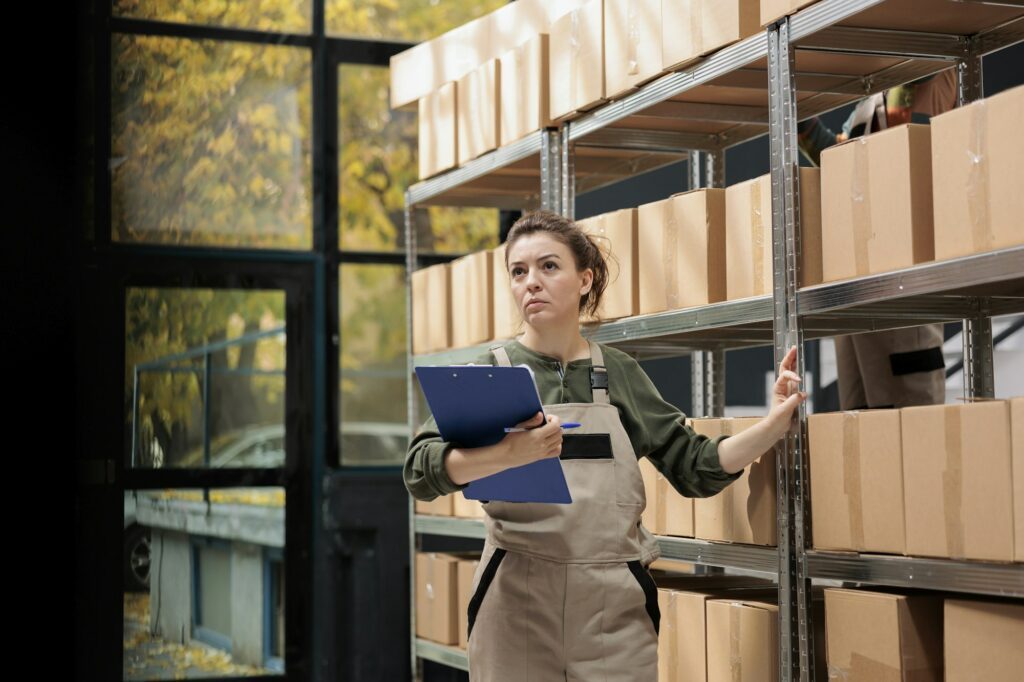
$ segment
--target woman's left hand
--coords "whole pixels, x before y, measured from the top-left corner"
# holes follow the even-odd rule
[[[779,439],[788,432],[791,426],[795,410],[807,397],[807,392],[798,390],[798,386],[802,379],[796,372],[797,346],[792,346],[780,365],[778,378],[774,385],[771,403],[771,410],[766,420],[772,425],[772,429]]]

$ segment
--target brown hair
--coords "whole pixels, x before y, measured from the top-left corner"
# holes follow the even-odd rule
[[[609,280],[609,272],[606,260],[591,236],[582,230],[574,221],[549,210],[538,210],[523,215],[512,227],[506,240],[505,265],[507,270],[509,254],[513,245],[518,239],[536,233],[543,232],[551,234],[554,238],[566,245],[573,254],[577,270],[582,271],[589,268],[593,271],[593,280],[591,290],[580,298],[579,311],[594,316]]]

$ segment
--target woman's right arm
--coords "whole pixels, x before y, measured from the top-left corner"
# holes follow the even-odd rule
[[[562,430],[557,416],[548,416],[548,424],[538,428],[528,428],[541,423],[541,413],[516,427],[530,430],[507,434],[499,443],[479,448],[458,448],[442,440],[432,416],[417,434],[410,445],[403,472],[406,487],[415,498],[426,501],[461,490],[470,482],[505,470],[547,457],[557,457],[561,451]]]

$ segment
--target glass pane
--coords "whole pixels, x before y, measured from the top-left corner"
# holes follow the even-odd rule
[[[408,443],[406,376],[406,345],[407,333],[404,267],[383,265],[343,265],[340,269],[341,306],[340,384],[340,442],[341,464],[347,466],[392,466],[402,464]]]
[[[297,249],[311,248],[311,75],[308,49],[157,37],[116,35],[113,40],[111,185],[112,189],[112,240],[125,242]]]
[[[175,489],[124,492],[124,558],[123,654],[124,680],[178,679],[271,674],[283,671],[284,605],[283,552],[285,539],[285,490],[279,487],[217,489]]]
[[[339,66],[339,186],[340,202],[339,241],[343,250],[404,250],[404,192],[418,180],[417,151],[417,113],[389,109],[388,68],[357,65]],[[497,246],[498,211],[491,209],[433,207],[417,215],[417,243],[420,251],[454,253]]]
[[[272,31],[309,33],[311,29],[311,0],[263,0],[257,3],[250,0],[222,0],[215,2],[199,0],[172,1],[166,0],[113,0],[113,14],[122,16],[179,23]]]
[[[433,38],[447,31],[493,11],[505,4],[506,0],[479,0],[475,2],[458,2],[451,0],[326,0],[326,25],[328,33],[369,38],[380,38],[418,42]]]
[[[153,289],[131,288],[126,291],[126,353],[125,382],[126,466],[137,468],[282,467],[285,459],[284,437],[285,359],[284,293],[279,291],[190,289]]]

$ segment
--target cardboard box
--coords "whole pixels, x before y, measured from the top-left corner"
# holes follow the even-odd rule
[[[522,319],[511,292],[511,281],[509,273],[505,265],[505,243],[492,251],[492,271],[494,334],[494,339],[504,339],[513,337],[521,331]]]
[[[811,486],[811,505],[814,548],[819,549],[903,554],[906,550],[904,518],[901,424],[899,409],[815,414],[808,417],[809,463]]]
[[[417,607],[416,622],[417,636],[443,644],[456,645],[459,640],[457,607],[457,571],[458,559],[451,555],[432,553],[417,553],[416,558]]]
[[[828,679],[840,679],[852,682],[879,682],[891,680],[895,682],[943,682],[943,600],[941,595],[905,595],[894,593],[831,588],[825,590],[826,632],[828,671]]]
[[[609,272],[609,281],[595,319],[607,320],[633,316],[639,312],[638,225],[638,216],[636,208],[629,208],[577,221],[581,229],[595,238],[595,242],[607,261]]]
[[[539,33],[548,33],[554,20],[581,6],[585,0],[517,0],[475,20],[459,26],[436,38],[419,44],[392,57],[390,61],[391,85],[391,108],[399,109],[413,103],[446,82],[454,81],[490,59],[498,57]]]
[[[585,4],[555,21],[550,31],[550,119],[555,120],[565,119],[580,111],[596,106],[605,99],[603,16],[604,0],[588,0]]]
[[[452,515],[456,517],[465,518],[485,518],[485,513],[480,500],[466,499],[462,492],[457,492],[450,495],[453,500],[453,508]]]
[[[526,42],[505,53],[500,59],[500,119],[499,123],[500,145],[504,146],[519,139],[528,134],[550,126],[549,77],[549,35],[539,33]]]
[[[711,599],[721,598],[728,595],[746,597],[769,596],[776,590],[770,583],[739,576],[696,576],[688,578],[672,579],[659,583],[658,596],[661,619],[658,648],[659,682],[703,682],[707,679],[706,632],[706,602]]]
[[[473,582],[479,562],[478,560],[459,560],[457,569],[458,615],[459,627],[459,648],[468,649],[468,610],[473,591]]]
[[[494,59],[486,62],[458,80],[457,115],[456,130],[458,139],[457,156],[459,166],[497,147],[500,139],[500,109],[499,104],[501,81],[500,61]]]
[[[452,324],[450,314],[451,276],[450,264],[444,263],[417,270],[412,273],[411,280],[413,303],[413,354],[419,354],[433,352],[451,347],[452,335]]]
[[[482,251],[464,256],[451,262],[452,345],[457,349],[488,341],[493,338],[493,285],[492,256],[491,251]]]
[[[454,512],[454,495],[445,495],[437,497],[433,500],[428,502],[416,499],[414,509],[417,514],[423,514],[441,516],[452,516]]]
[[[707,0],[701,4],[701,54],[709,54],[723,47],[755,34],[761,32],[759,0]]]
[[[817,0],[760,0],[760,22],[763,27],[784,16],[791,14],[802,8],[817,2]]]
[[[662,62],[662,0],[605,0],[604,17],[604,48],[606,91],[608,98],[614,98],[630,91],[660,74]]]
[[[708,304],[725,300],[726,286],[725,259],[725,189],[701,189],[675,195],[665,200],[640,206],[638,210],[639,221],[638,262],[644,264],[639,273],[639,313],[646,314]]]
[[[945,682],[964,682],[980,680],[987,682],[1012,682],[1020,680],[1024,664],[1024,605],[1019,602],[993,602],[958,600],[949,599],[945,603],[945,647]]]
[[[719,541],[775,546],[777,541],[776,498],[776,461],[774,449],[767,452],[745,470],[742,476],[714,496],[694,499],[694,534],[696,538]],[[690,423],[695,432],[711,437],[737,434],[759,422],[762,418],[727,418],[723,419],[691,419]]]
[[[646,504],[641,517],[641,522],[644,527],[653,534],[659,535],[664,534],[664,512],[661,508],[658,481],[660,474],[648,458],[644,457],[637,461],[641,472],[645,492]]]
[[[771,178],[769,174],[726,188],[726,295],[728,300],[772,294],[773,288],[773,258]],[[799,287],[822,283],[820,169],[803,167],[800,170],[801,262]]]
[[[694,498],[685,497],[675,488],[667,478],[659,474],[658,479],[660,506],[664,513],[663,533],[668,536],[687,537],[694,537]]]
[[[1019,133],[1020,120],[1024,120],[1024,85],[931,118],[933,184],[933,201],[935,220],[935,259],[945,259],[1024,244],[1024,225],[1019,218],[1024,212],[1024,192],[1020,191],[1020,179],[1024,174],[1024,139]]]
[[[747,682],[777,680],[778,672],[778,606],[768,600],[709,600],[706,605],[707,633],[707,682]]]
[[[456,166],[458,159],[456,119],[457,97],[457,84],[451,81],[419,100],[418,133],[419,179],[425,179]]]
[[[1009,407],[1005,401],[986,401],[963,405],[943,405],[902,408],[901,413],[907,553],[911,555],[999,561],[1012,561],[1014,556],[1014,537]]]
[[[1015,543],[1015,561],[1024,561],[1024,398],[1015,398],[1010,401],[1011,425],[1014,513]]]
[[[827,282],[890,271],[933,260],[934,250],[930,138],[928,125],[906,124],[854,139],[821,152],[821,177],[823,281]]]

